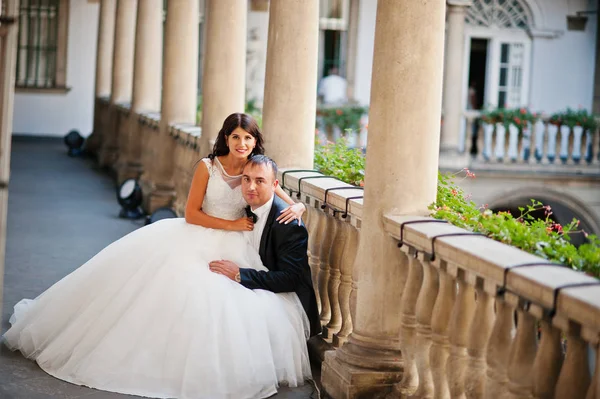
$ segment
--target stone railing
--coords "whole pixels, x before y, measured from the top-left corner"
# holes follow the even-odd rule
[[[155,162],[159,155],[158,152],[161,147],[159,144],[159,131],[160,113],[154,112],[156,113],[142,113],[137,115],[138,119],[138,127],[136,133],[139,136],[138,139],[132,141],[139,143],[141,148],[141,152],[142,174],[150,171],[151,165]]]
[[[402,301],[402,330],[400,334],[404,359],[404,377],[397,389],[408,397],[529,398],[597,398],[600,393],[600,367],[595,367],[595,375],[591,376],[592,364],[598,356],[598,340],[600,332],[600,280],[547,261],[514,248],[436,220],[425,218],[386,216],[385,230],[399,242],[401,255],[407,259],[406,281]]]
[[[181,216],[185,215],[185,208],[188,194],[191,182],[195,169],[196,163],[201,159],[200,150],[200,139],[201,127],[194,125],[188,125],[176,124],[170,126],[169,133],[176,142],[174,159],[175,161],[175,170],[174,172],[176,197],[174,205],[174,210]]]
[[[321,323],[324,327],[321,339],[317,340],[315,348],[321,359],[325,350],[342,346],[352,331],[352,309],[356,300],[352,293],[357,288],[352,271],[358,244],[362,210],[362,190],[333,178],[324,176],[314,171],[296,171],[279,171],[279,182],[293,198],[297,198],[306,204],[307,210],[304,220],[309,231],[309,262],[320,311]]]
[[[124,141],[128,136],[129,127],[130,103],[121,103],[119,104],[109,105],[108,108],[104,126],[103,127],[102,142],[98,157],[99,166],[105,167],[115,172],[117,171],[117,164],[122,146],[124,145]]]
[[[598,398],[600,394],[600,367],[595,367],[600,333],[600,281],[594,278],[482,236],[478,236],[439,220],[423,217],[385,216],[382,226],[399,243],[398,256],[405,260],[402,306],[402,328],[399,333],[404,359],[404,378],[396,387],[398,397],[427,398],[431,397],[496,398],[500,397],[567,398]],[[309,231],[310,264],[324,328],[322,336],[311,341],[311,350],[323,359],[325,351],[341,347],[352,331],[352,316],[356,298],[353,294],[360,285],[353,272],[361,225],[362,199],[347,199],[363,195],[359,189],[318,173],[284,171],[279,174],[280,181],[289,193],[307,204],[306,224]]]
[[[464,148],[465,154],[471,154],[473,163],[485,163],[489,165],[504,165],[509,164],[526,165],[548,169],[575,170],[600,170],[600,128],[590,131],[585,130],[580,126],[571,127],[565,126],[557,126],[541,120],[519,133],[519,129],[513,124],[507,128],[502,124],[488,125],[478,120],[480,113],[476,111],[466,111],[465,115]]]

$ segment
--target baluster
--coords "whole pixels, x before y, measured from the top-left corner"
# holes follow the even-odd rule
[[[348,222],[347,223],[343,228],[347,230],[347,235],[340,265],[340,273],[341,275],[339,289],[339,301],[342,320],[342,324],[339,331],[333,336],[333,345],[340,348],[347,340],[352,331],[352,308],[351,295],[353,291],[353,270],[354,262],[358,246],[359,236],[358,230]]]
[[[579,333],[580,327],[576,325],[571,325],[567,337],[567,349],[563,365],[557,382],[555,398],[585,399],[591,380],[587,352],[587,343],[581,339]]]
[[[462,139],[463,143],[462,149],[465,154],[470,154],[473,146],[473,134],[474,118],[471,116],[464,116],[465,124],[465,129],[462,133]]]
[[[533,398],[533,386],[532,371],[537,349],[536,337],[537,333],[536,324],[536,319],[526,311],[519,309],[517,311],[517,330],[516,335],[510,349],[508,368],[508,376],[509,382],[508,389],[510,398]],[[515,298],[514,302],[515,306],[519,299]]]
[[[402,297],[401,314],[402,314],[400,338],[401,336],[401,348],[404,358],[404,370],[403,377],[400,383],[396,385],[395,390],[398,396],[405,395],[410,395],[414,393],[418,387],[419,383],[419,379],[418,372],[415,360],[416,350],[416,332],[417,322],[416,317],[417,299],[423,283],[423,267],[416,257],[416,253],[414,249],[404,246],[402,250],[409,254],[408,269],[408,275],[406,285]]]
[[[476,307],[474,316],[470,327],[467,352],[468,356],[467,368],[465,382],[465,396],[468,398],[478,399],[483,397],[485,388],[486,374],[486,350],[488,341],[493,327],[495,315],[494,310],[494,297],[484,290],[483,281],[479,280],[476,285],[477,287]],[[495,287],[491,287],[493,288],[495,293]]]
[[[595,128],[592,134],[592,138],[591,159],[591,163],[596,165],[600,163],[600,126],[596,128]]]
[[[307,208],[311,214],[311,221],[309,235],[309,263],[311,270],[312,280],[317,302],[319,313],[322,308],[321,297],[321,293],[319,289],[319,274],[321,259],[320,261],[320,256],[322,240],[325,228],[324,213],[311,206]]]
[[[496,298],[496,317],[489,341],[486,354],[487,360],[487,370],[486,374],[487,378],[485,388],[485,393],[484,397],[488,399],[496,399],[502,397],[508,382],[507,370],[509,357],[509,351],[512,340],[512,333],[514,325],[514,311],[513,307],[501,298]]]
[[[560,146],[559,155],[561,160],[563,164],[566,164],[569,158],[571,152],[569,146],[570,148],[570,127],[565,125],[560,125]]]
[[[431,327],[432,333],[432,343],[430,353],[430,363],[434,387],[434,398],[444,399],[450,397],[448,382],[446,376],[446,365],[449,354],[449,347],[448,326],[456,295],[456,282],[446,271],[439,270],[439,293],[433,310]]]
[[[505,153],[506,132],[506,126],[502,123],[496,123],[496,138],[495,155],[497,163],[502,163],[504,160],[504,156],[508,154]]]
[[[523,146],[522,144],[523,138],[519,136],[519,128],[515,125],[511,123],[509,126],[509,135],[508,144],[506,147],[507,160],[508,159],[513,162],[516,162],[521,155],[521,151]]]
[[[414,395],[416,397],[429,398],[433,396],[434,388],[430,363],[430,348],[432,343],[431,338],[432,334],[431,325],[433,310],[438,295],[439,285],[439,278],[437,270],[428,261],[424,261],[422,254],[419,254],[419,262],[423,268],[423,283],[417,299],[416,315],[417,325],[417,334],[415,346],[415,361],[418,372],[419,380],[419,385],[417,390]]]
[[[586,399],[600,399],[600,345],[596,343],[596,349],[595,370],[594,375],[587,394]]]
[[[474,287],[466,282],[463,269],[458,271],[456,276],[458,280],[458,292],[456,300],[453,307],[448,328],[450,348],[449,355],[446,366],[446,371],[451,398],[465,398],[465,382],[468,359],[467,350],[467,345],[472,321],[476,305],[475,298]]]
[[[483,156],[485,143],[485,136],[483,128],[483,123],[480,118],[480,120],[477,124],[475,135],[476,134],[475,144],[476,146],[476,150],[473,155],[475,159],[479,160],[483,160]]]
[[[527,121],[522,128],[521,132],[521,136],[518,141],[519,145],[517,158],[523,162],[528,163],[533,154],[532,149],[534,145],[532,139],[532,133],[531,124]]]
[[[484,145],[483,143],[482,150],[483,160],[488,161],[492,159],[493,153],[493,140],[494,126],[493,124],[483,123],[484,141]]]
[[[322,241],[320,255],[320,268],[318,281],[319,285],[319,290],[321,297],[321,304],[322,306],[320,316],[321,324],[325,326],[330,321],[331,315],[331,306],[328,287],[330,278],[330,263],[332,248],[334,244],[334,238],[336,234],[336,225],[332,217],[325,213],[322,213],[322,217],[324,221]]]
[[[323,337],[332,343],[333,336],[340,330],[342,322],[339,297],[339,288],[341,280],[341,264],[343,261],[343,253],[347,237],[348,226],[346,222],[342,221],[338,217],[333,217],[330,223],[334,223],[336,235],[332,242],[330,265],[329,281],[328,288],[331,312],[331,317],[329,322],[323,330]]]
[[[535,124],[531,128],[532,135],[531,142],[531,152],[530,163],[541,163],[544,157],[544,142],[546,135],[544,134],[545,126],[542,120],[537,120]]]
[[[561,339],[561,331],[546,320],[541,320],[541,339],[533,369],[533,392],[535,397],[542,399],[554,399],[555,388],[563,361]]]
[[[582,126],[573,126],[573,140],[572,142],[573,150],[571,153],[571,158],[574,163],[578,164],[581,160],[582,154],[585,154],[585,146],[586,142],[584,134],[584,130]],[[583,143],[584,148],[582,153],[582,145]]]
[[[557,151],[557,145],[558,127],[557,125],[548,123],[547,126],[548,137],[547,150],[547,156],[549,163],[553,163],[556,157]]]

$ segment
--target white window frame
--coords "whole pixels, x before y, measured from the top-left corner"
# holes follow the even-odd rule
[[[465,46],[463,76],[464,87],[463,94],[463,110],[467,109],[471,44],[471,39],[484,39],[488,40],[487,60],[486,71],[484,101],[483,107],[497,107],[498,103],[499,79],[501,48],[501,43],[522,43],[524,47],[523,52],[523,64],[521,88],[521,104],[509,104],[510,108],[520,107],[529,105],[530,88],[530,81],[532,50],[532,39],[526,31],[514,29],[502,29],[494,27],[488,27],[472,26],[467,24],[465,27]]]

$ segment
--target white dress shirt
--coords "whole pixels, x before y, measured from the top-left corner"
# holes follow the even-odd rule
[[[272,196],[270,200],[263,205],[252,211],[257,215],[257,220],[255,224],[254,223],[254,228],[247,236],[250,244],[255,248],[257,252],[259,251],[261,238],[270,212],[273,204],[274,197]]]

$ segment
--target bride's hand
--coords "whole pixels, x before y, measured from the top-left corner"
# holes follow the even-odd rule
[[[290,221],[297,220],[299,225],[301,224],[301,220],[303,213],[307,210],[303,203],[299,202],[289,206],[282,211],[279,216],[276,220],[280,223],[288,224]]]
[[[236,220],[232,222],[230,230],[237,231],[252,231],[254,227],[254,224],[251,218],[246,217],[242,217],[242,218]]]

